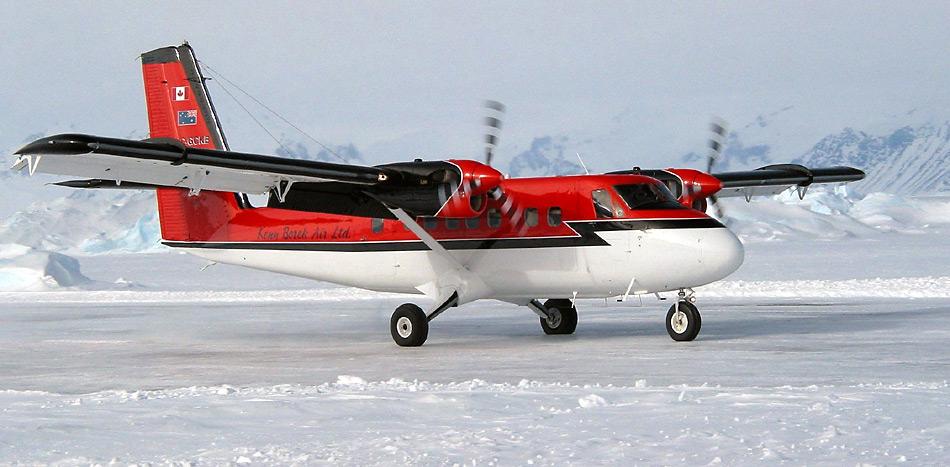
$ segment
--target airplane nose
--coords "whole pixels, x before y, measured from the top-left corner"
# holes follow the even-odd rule
[[[737,236],[722,225],[715,227],[649,230],[636,237],[636,242],[632,247],[636,252],[635,263],[646,266],[634,273],[637,281],[645,290],[674,290],[685,287],[698,287],[723,279],[738,269],[744,260],[744,248]]]
[[[738,237],[727,228],[718,228],[709,230],[702,240],[702,261],[710,276],[716,277],[713,281],[722,279],[737,270],[744,260],[744,248]]]

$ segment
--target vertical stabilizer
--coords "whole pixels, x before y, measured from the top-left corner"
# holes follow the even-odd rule
[[[192,49],[187,43],[180,46],[163,47],[141,55],[150,138],[172,138],[189,147],[225,150],[229,149]],[[202,191],[196,195],[190,195],[188,189],[161,188],[156,191],[163,240],[196,241],[221,240],[227,238],[227,224],[239,209],[238,196],[233,193]],[[192,176],[199,180],[203,174],[197,173]]]

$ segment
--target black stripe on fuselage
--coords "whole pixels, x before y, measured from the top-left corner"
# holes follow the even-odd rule
[[[580,235],[568,237],[539,237],[442,240],[438,242],[448,250],[468,250],[499,249],[610,246],[607,242],[595,232],[602,231],[674,229],[692,229],[725,228],[722,224],[711,218],[671,219],[566,222]],[[204,242],[182,242],[168,241],[162,243],[168,246],[178,248],[228,249],[326,251],[349,252],[422,251],[429,250],[423,241],[408,241],[376,242],[372,241],[360,242]]]
[[[620,220],[614,221],[609,220],[580,222],[569,222],[567,223],[576,229],[582,224],[590,225],[594,231],[637,230],[670,229],[689,229],[712,228],[725,228],[725,226],[713,218],[706,217],[705,218],[673,219]]]

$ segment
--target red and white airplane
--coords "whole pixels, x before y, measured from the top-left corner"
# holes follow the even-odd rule
[[[810,184],[862,180],[864,172],[846,167],[810,169],[797,165],[777,165],[750,171],[712,174],[690,169],[634,170],[594,175],[508,178],[489,165],[499,126],[497,118],[488,118],[487,161],[455,160],[398,162],[372,167],[283,158],[230,151],[192,48],[186,44],[149,51],[141,56],[151,138],[141,141],[76,134],[57,135],[36,140],[19,150],[13,169],[89,178],[60,183],[69,187],[155,189],[164,244],[216,262],[233,264],[383,292],[423,294],[434,302],[426,311],[411,302],[398,307],[391,317],[391,335],[399,346],[419,346],[427,339],[429,322],[446,309],[481,299],[496,299],[526,306],[538,315],[546,334],[572,334],[577,324],[576,299],[620,297],[678,291],[678,299],[666,315],[666,328],[674,341],[694,340],[702,325],[692,289],[724,278],[741,266],[744,255],[742,243],[723,224],[705,214],[707,198],[715,203],[716,197],[771,194],[797,186],[801,195]],[[253,207],[246,194],[270,194],[267,207]],[[711,143],[710,168],[721,147],[721,139]],[[723,127],[713,125],[718,138],[724,135]]]

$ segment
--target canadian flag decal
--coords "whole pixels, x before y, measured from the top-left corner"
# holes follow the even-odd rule
[[[180,87],[175,87],[174,90],[175,93],[174,98],[175,101],[182,101],[186,100],[186,87],[182,86]]]

